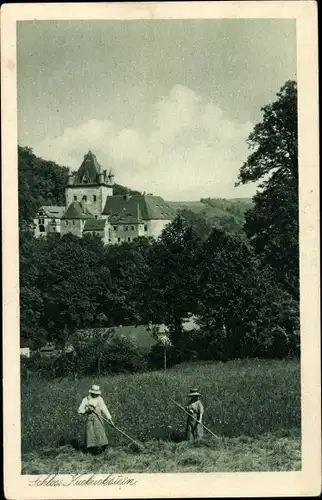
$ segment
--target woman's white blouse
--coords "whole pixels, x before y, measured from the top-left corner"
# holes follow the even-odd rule
[[[96,413],[100,414],[106,418],[110,420],[112,418],[110,413],[107,407],[104,402],[103,398],[100,396],[96,397],[98,398],[93,398],[89,395],[84,398],[81,403],[79,407],[78,412],[80,414],[85,414],[86,411],[89,406],[91,406],[96,409],[95,410]]]

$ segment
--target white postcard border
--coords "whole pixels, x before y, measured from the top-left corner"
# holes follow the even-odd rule
[[[254,497],[316,495],[321,490],[320,334],[319,231],[319,170],[317,28],[317,7],[314,1],[284,1],[226,2],[107,3],[31,4],[5,4],[1,8],[2,174],[3,291],[4,441],[5,496],[12,499],[131,498]],[[299,120],[300,233],[301,275],[301,343],[302,429],[302,472],[232,473],[124,474],[123,477],[132,478],[136,483],[130,486],[30,486],[30,480],[34,481],[36,476],[21,475],[20,430],[20,393],[18,243],[17,129],[16,50],[16,35],[15,24],[17,20],[78,19],[161,19],[226,18],[289,18],[297,21]],[[68,476],[60,476],[65,483],[69,481]],[[96,479],[103,478],[107,475],[96,475]]]

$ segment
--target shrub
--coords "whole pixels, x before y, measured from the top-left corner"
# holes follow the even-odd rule
[[[27,375],[27,369],[30,374],[30,372],[35,373],[40,376],[46,379],[50,379],[53,378],[53,359],[45,357],[41,357],[37,351],[36,353],[32,353],[29,359],[24,359],[21,366],[23,371],[24,371],[24,375]]]
[[[90,337],[77,347],[77,360],[78,372],[83,375],[106,374],[128,372],[144,371],[146,365],[144,355],[132,340],[126,338],[120,337],[109,331],[105,338],[93,336]]]
[[[150,350],[146,357],[146,361],[149,368],[153,370],[156,369],[160,369],[164,367],[164,349],[162,345],[156,343]],[[167,368],[174,366],[178,361],[178,351],[173,347],[169,347],[167,350]]]
[[[136,345],[130,339],[123,337],[116,337],[110,345],[106,346],[102,358],[102,373],[112,373],[133,372],[144,371],[147,367],[144,355]]]

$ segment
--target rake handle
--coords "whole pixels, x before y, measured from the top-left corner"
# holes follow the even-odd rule
[[[174,403],[181,409],[197,422],[206,430],[216,438],[218,439],[218,436],[215,434],[207,427],[202,423],[198,421],[199,420],[192,415],[183,407],[174,400],[171,397],[170,400]]]
[[[109,420],[102,416],[97,413],[98,412],[93,411],[93,412],[98,418],[103,420],[106,422],[126,437],[135,444],[140,447],[142,447],[143,446],[128,435],[123,431],[117,427],[116,428],[115,424],[110,422]]]

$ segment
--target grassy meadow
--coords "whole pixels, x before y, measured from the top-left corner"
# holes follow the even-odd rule
[[[300,435],[300,369],[298,361],[282,360],[236,360],[225,363],[216,362],[184,364],[168,370],[137,374],[127,374],[105,377],[100,379],[84,378],[74,382],[67,380],[50,382],[38,379],[32,379],[22,384],[22,473],[115,472],[166,472],[299,470],[301,466]],[[126,439],[111,427],[107,427],[110,447],[103,456],[93,457],[79,450],[84,434],[84,419],[77,414],[78,406],[92,383],[99,383],[116,425],[144,444],[141,451],[133,449]],[[181,404],[185,404],[187,391],[194,386],[199,388],[205,408],[204,422],[218,437],[218,440],[206,433],[203,441],[193,444],[182,441],[185,424],[185,414],[168,399],[173,398]]]

